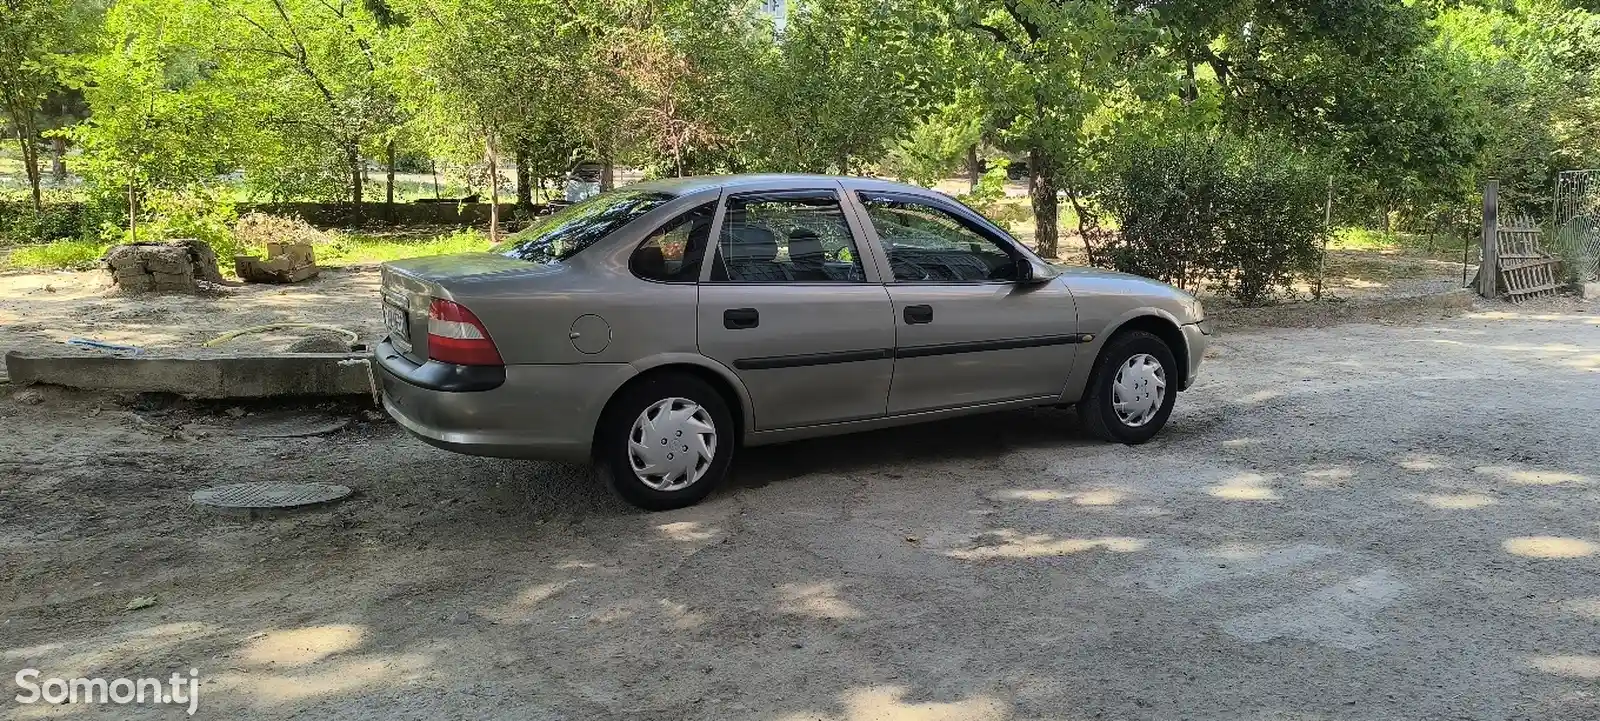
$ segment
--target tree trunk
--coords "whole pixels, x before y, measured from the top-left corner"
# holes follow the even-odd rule
[[[394,141],[390,140],[386,147],[386,192],[385,203],[389,206],[386,210],[392,220],[394,216],[393,206],[395,202],[395,177],[396,149]]]
[[[430,168],[436,200],[442,198],[441,193],[437,170],[437,165],[436,161],[430,158]]]
[[[363,168],[358,148],[353,145],[346,148],[346,159],[348,170],[350,174],[350,199],[354,210],[353,217],[359,220],[362,216],[363,176]]]
[[[129,219],[129,243],[137,243],[137,203],[134,179],[134,174],[130,172],[128,183],[127,195]]]
[[[600,188],[602,192],[608,191],[614,189],[615,185],[615,164],[608,149],[603,153],[602,162],[602,170],[600,178]]]
[[[1084,246],[1087,265],[1099,265],[1098,253],[1096,243],[1102,235],[1099,228],[1098,220],[1082,203],[1078,195],[1069,188],[1064,193],[1073,207],[1081,240]]]
[[[1045,258],[1054,258],[1058,257],[1059,233],[1059,204],[1057,196],[1055,172],[1052,161],[1042,149],[1035,147],[1029,152],[1031,202],[1036,224],[1035,237],[1035,251]]]
[[[67,151],[66,139],[58,136],[52,138],[52,174],[54,182],[61,184],[66,181],[67,171],[65,164],[65,155]]]
[[[31,123],[22,118],[15,118],[17,139],[22,152],[25,171],[30,185],[35,210],[42,210],[42,200],[37,153],[37,147],[34,142],[35,133],[31,129]]]
[[[969,178],[969,193],[975,192],[979,184],[982,173],[981,171],[977,152],[978,148],[977,144],[973,144],[968,147],[967,152],[966,162]]]
[[[525,143],[518,141],[515,154],[517,203],[520,208],[531,208],[534,203],[532,193],[532,176],[530,168],[530,162],[526,149]]]
[[[498,214],[499,198],[498,169],[498,158],[497,145],[493,132],[486,134],[486,152],[489,169],[489,180],[491,200],[489,238],[492,245],[499,243],[499,218]]]

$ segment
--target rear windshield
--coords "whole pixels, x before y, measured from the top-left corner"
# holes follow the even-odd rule
[[[622,190],[600,194],[538,220],[531,226],[507,238],[505,248],[499,252],[504,256],[537,263],[552,263],[567,259],[636,219],[671,200],[673,196],[666,193]]]

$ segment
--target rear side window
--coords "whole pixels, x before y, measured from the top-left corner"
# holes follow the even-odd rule
[[[643,279],[661,282],[696,282],[699,277],[701,265],[716,209],[716,201],[711,201],[684,213],[669,221],[642,242],[630,259],[630,267],[633,273]]]
[[[836,195],[825,190],[764,194],[737,195],[729,198],[718,246],[717,262],[712,273],[713,281],[775,283],[865,282],[860,256]]]
[[[504,256],[537,263],[553,263],[568,259],[612,233],[671,200],[675,196],[658,192],[621,190],[597,195],[537,221],[532,226],[509,237],[506,246],[500,253]]]

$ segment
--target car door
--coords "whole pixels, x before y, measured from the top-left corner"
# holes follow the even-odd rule
[[[1073,297],[1062,280],[1018,282],[1029,255],[1010,239],[964,206],[932,196],[863,190],[854,193],[875,247],[880,249],[896,326],[895,365],[887,412],[895,414],[1061,395],[1080,343]]]
[[[711,257],[699,287],[698,336],[701,353],[733,369],[749,391],[757,431],[885,416],[893,364],[894,328],[889,297],[872,263],[865,263],[857,239],[861,235],[851,214],[845,211],[839,185],[822,181],[814,187],[740,188],[725,195]]]

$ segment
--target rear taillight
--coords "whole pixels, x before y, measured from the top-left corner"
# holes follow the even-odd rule
[[[431,360],[458,365],[502,365],[503,361],[495,345],[481,321],[468,308],[449,300],[435,298],[430,304],[428,326],[428,355]]]

